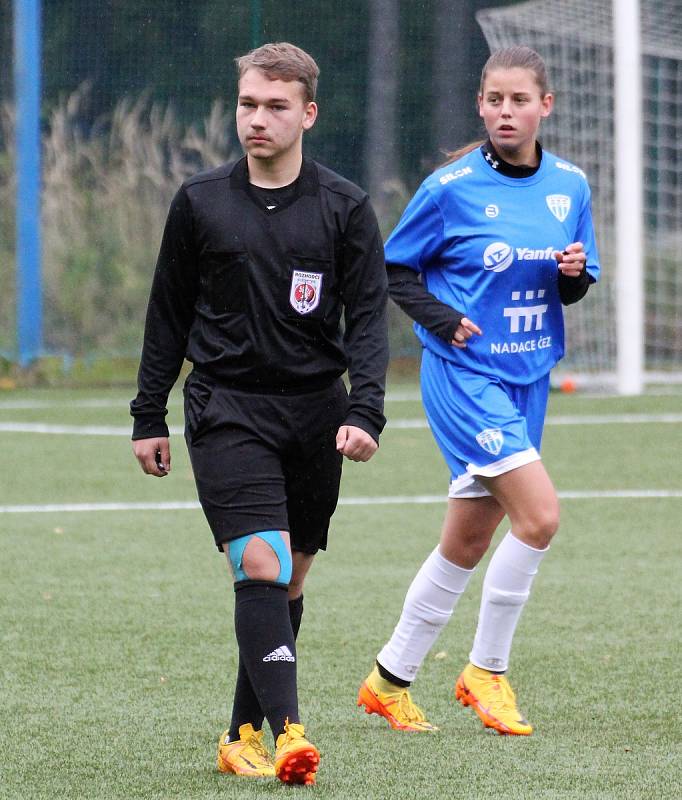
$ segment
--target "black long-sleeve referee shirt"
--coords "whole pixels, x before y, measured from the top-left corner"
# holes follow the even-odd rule
[[[381,235],[367,195],[352,183],[306,157],[291,197],[272,212],[258,203],[250,190],[246,158],[236,162],[195,176],[183,184],[172,201],[163,236],[149,300],[138,380],[138,395],[131,404],[134,439],[169,435],[165,420],[167,397],[186,357],[202,375],[223,385],[263,393],[294,392],[329,385],[348,370],[351,389],[346,423],[361,428],[377,439],[384,425],[383,401],[388,352],[386,318],[387,282]]]

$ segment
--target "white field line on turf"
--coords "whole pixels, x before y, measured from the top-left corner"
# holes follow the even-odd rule
[[[682,413],[641,414],[633,413],[629,414],[593,415],[547,415],[544,426],[589,425],[620,424],[643,424],[654,423],[677,424],[682,423]],[[387,427],[399,429],[412,429],[427,428],[428,424],[424,418],[412,418],[408,419],[388,419]]]
[[[24,399],[26,400],[0,400],[0,411],[5,410],[29,410],[42,409],[46,410],[55,409],[84,408],[121,408],[125,409],[128,406],[129,400],[120,399],[120,400],[102,398],[98,399],[86,399],[69,401],[65,400],[56,401]],[[177,405],[181,402],[170,398],[169,405]]]
[[[132,426],[82,425],[54,424],[35,422],[0,422],[0,432],[87,436],[130,436]],[[655,414],[576,415],[551,415],[546,418],[545,426],[629,424],[682,424],[682,414],[670,413]],[[409,418],[388,420],[387,429],[424,429],[429,426],[424,418]],[[182,434],[184,430],[182,426],[170,426],[170,434]]]
[[[50,434],[85,436],[130,436],[132,429],[132,425],[122,426],[71,425],[40,423],[8,422],[1,422],[0,427],[0,432],[17,433]],[[183,428],[176,426],[170,429],[171,433],[183,433]]]
[[[54,401],[34,399],[14,400],[0,400],[0,411],[7,410],[18,410],[86,408],[96,409],[101,408],[127,408],[130,401],[130,397],[124,398],[93,398],[77,400],[60,400]],[[416,390],[405,390],[386,393],[386,402],[419,402],[422,398],[420,392]],[[183,401],[181,397],[170,397],[167,406],[177,406],[182,405]]]
[[[144,502],[78,503],[31,505],[12,505],[0,506],[0,513],[51,513],[117,511],[162,511],[197,510],[201,507],[197,501],[173,501],[171,502]],[[641,489],[635,490],[569,491],[558,492],[559,497],[564,500],[615,499],[637,499],[682,498],[682,490],[652,490]],[[409,496],[400,495],[394,496],[345,497],[339,500],[339,505],[352,506],[442,504],[446,502],[445,495],[423,495]]]
[[[9,410],[21,410],[73,408],[127,408],[130,401],[130,396],[116,398],[89,398],[68,400],[12,399],[0,399],[0,411]],[[389,391],[385,398],[387,403],[410,402],[421,402],[421,394],[419,390],[401,390]],[[681,395],[680,388],[674,385],[665,387],[649,387],[646,391],[647,396],[656,397]],[[592,392],[574,394],[575,401],[579,402],[585,400],[612,400],[617,396],[612,392],[598,393]],[[179,395],[169,397],[168,406],[180,406],[184,402]]]
[[[195,500],[160,503],[48,503],[41,505],[0,506],[0,514],[29,514],[106,511],[195,511],[200,508],[199,503]],[[601,491],[575,491],[559,492],[559,497],[563,500],[648,500],[664,498],[675,498],[682,499],[682,489],[608,489]],[[386,506],[409,505],[427,505],[445,502],[445,495],[435,494],[401,495],[378,497],[342,497],[339,501],[340,506]]]

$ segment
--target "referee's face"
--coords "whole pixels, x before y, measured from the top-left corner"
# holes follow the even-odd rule
[[[276,160],[284,159],[291,155],[300,155],[302,147],[302,136],[304,131],[312,127],[318,114],[315,102],[305,102],[303,85],[297,81],[285,81],[278,79],[271,79],[259,69],[251,68],[244,73],[239,82],[239,91],[236,118],[238,136],[244,150],[250,158]]]

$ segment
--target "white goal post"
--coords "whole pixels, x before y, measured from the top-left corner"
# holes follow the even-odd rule
[[[613,0],[614,96],[614,178],[616,242],[614,247],[616,291],[617,390],[621,394],[640,394],[644,387],[644,335],[633,335],[633,331],[644,331],[644,305],[643,178],[642,125],[643,119],[639,0]]]
[[[587,174],[593,193],[593,209],[603,270],[602,283],[566,313],[567,354],[559,369],[581,382],[614,387],[622,394],[638,394],[647,382],[682,382],[682,269],[679,265],[682,242],[682,0],[531,0],[519,4],[479,11],[476,16],[491,49],[525,43],[538,51],[546,62],[556,99],[554,113],[543,123],[542,140],[546,147],[580,166]]]

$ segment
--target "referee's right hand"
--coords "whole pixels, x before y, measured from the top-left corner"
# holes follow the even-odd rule
[[[132,445],[134,454],[138,461],[144,473],[160,477],[167,475],[171,468],[171,461],[169,439],[166,437],[155,437],[145,439],[133,440]]]

